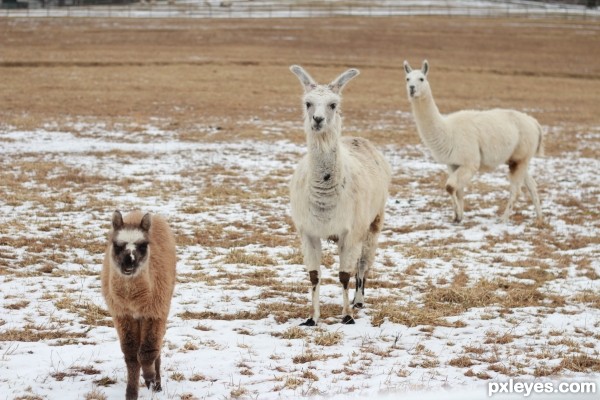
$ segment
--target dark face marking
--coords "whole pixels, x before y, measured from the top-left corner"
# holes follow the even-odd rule
[[[149,252],[149,232],[151,224],[151,214],[145,214],[139,224],[124,223],[123,219],[120,212],[116,211],[113,215],[113,231],[111,239],[112,248],[111,251],[114,264],[123,275],[130,276],[134,275],[147,261]]]
[[[112,254],[115,265],[119,268],[120,272],[124,275],[130,276],[135,274],[139,267],[145,263],[148,257],[148,249],[149,243],[147,239],[143,237],[133,243],[122,240],[123,235],[119,235],[112,241]]]

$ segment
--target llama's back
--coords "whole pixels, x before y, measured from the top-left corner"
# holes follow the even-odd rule
[[[519,159],[531,158],[535,152],[539,139],[539,133],[537,121],[528,115],[518,111],[507,109],[493,109],[484,111],[472,110],[464,110],[448,115],[446,120],[452,131],[460,148],[466,148],[476,143],[479,147],[481,169],[493,168],[512,159]]]

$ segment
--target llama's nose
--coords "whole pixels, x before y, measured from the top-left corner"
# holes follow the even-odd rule
[[[324,117],[318,116],[313,116],[313,120],[315,121],[317,125],[320,125],[324,119]]]

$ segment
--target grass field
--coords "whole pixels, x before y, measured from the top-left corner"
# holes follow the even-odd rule
[[[600,26],[592,21],[557,19],[488,19],[457,17],[355,18],[328,19],[208,20],[0,19],[0,384],[0,397],[23,399],[111,399],[124,394],[126,373],[115,332],[100,294],[99,272],[112,210],[138,208],[165,215],[177,234],[179,255],[177,287],[163,351],[164,392],[154,398],[177,399],[231,398],[268,399],[322,395],[337,399],[434,390],[474,391],[486,396],[485,382],[509,380],[596,380],[600,369],[600,174]],[[390,160],[394,173],[384,230],[364,309],[356,313],[356,326],[340,326],[341,289],[337,279],[337,253],[334,244],[325,244],[322,322],[315,330],[297,327],[310,314],[309,282],[290,217],[287,183],[304,150],[300,103],[301,90],[288,65],[301,64],[319,81],[329,81],[350,66],[362,72],[344,91],[345,134],[371,138]],[[453,225],[450,202],[444,189],[445,167],[435,163],[419,140],[404,89],[403,59],[416,66],[426,57],[430,63],[430,82],[441,112],[498,107],[516,108],[536,116],[546,131],[546,157],[534,159],[531,170],[538,183],[546,223],[536,225],[533,205],[522,197],[508,225],[497,221],[508,195],[507,167],[475,177],[467,193],[465,222]]]

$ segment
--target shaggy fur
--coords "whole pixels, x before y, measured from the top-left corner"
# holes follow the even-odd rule
[[[449,176],[445,188],[451,196],[456,223],[463,219],[464,200],[464,189],[474,174],[478,171],[492,170],[501,164],[509,164],[510,194],[508,203],[502,217],[504,221],[508,220],[514,203],[524,183],[530,194],[539,220],[543,220],[535,180],[528,174],[528,166],[533,156],[542,154],[543,131],[540,125],[533,117],[514,110],[500,109],[481,111],[465,110],[442,117],[434,101],[427,78],[429,67],[425,60],[421,70],[412,70],[408,62],[404,61],[407,91],[419,134],[425,145],[430,149],[435,160],[448,166]]]
[[[328,85],[318,85],[300,66],[291,66],[291,71],[298,77],[304,88],[303,104],[304,112],[304,126],[307,139],[308,153],[300,162],[292,178],[290,185],[292,218],[301,238],[304,260],[312,286],[313,315],[303,325],[315,325],[320,318],[319,295],[321,276],[320,266],[322,254],[321,239],[329,239],[338,243],[340,258],[339,278],[343,288],[343,323],[353,323],[348,295],[348,282],[352,273],[356,278],[355,307],[362,307],[365,284],[368,272],[374,260],[378,237],[384,220],[384,209],[388,194],[391,172],[389,165],[380,152],[365,138],[341,137],[342,119],[340,114],[341,92],[346,83],[360,72],[354,69],[348,70]]]
[[[126,392],[126,400],[137,399],[141,366],[146,385],[156,391],[161,391],[160,362],[160,352],[176,278],[176,263],[175,240],[170,228],[163,218],[135,211],[123,217],[117,210],[113,216],[113,224],[105,254],[102,272],[102,292],[118,333],[128,372],[128,382]],[[146,254],[133,274],[127,275],[129,269],[120,266],[127,257],[122,257],[118,250],[123,250],[132,260],[137,253],[140,259],[145,249]],[[147,239],[147,246],[131,244],[121,245],[116,238],[139,236]],[[128,253],[129,248],[137,249]],[[122,234],[126,231],[131,234]]]

